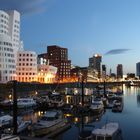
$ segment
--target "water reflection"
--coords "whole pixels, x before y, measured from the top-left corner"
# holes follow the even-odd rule
[[[139,123],[140,109],[140,88],[138,87],[124,87],[124,108],[122,113],[114,113],[110,110],[112,109],[106,109],[106,111],[101,113],[102,114],[84,114],[82,115],[75,112],[75,114],[68,112],[64,113],[64,117],[68,119],[72,126],[71,129],[68,130],[62,134],[53,139],[56,140],[76,140],[78,139],[78,135],[81,129],[84,128],[84,130],[93,130],[95,125],[95,128],[98,128],[111,121],[119,123],[122,130],[123,138],[123,140],[130,140],[134,139],[135,140],[139,140],[140,138],[140,132],[139,134],[140,127]],[[40,111],[34,111],[30,110],[32,111],[27,111],[24,115],[22,110],[20,113],[24,120],[32,120],[33,123],[37,122],[37,120],[46,112],[44,111],[38,110]],[[71,95],[67,95],[66,103],[69,103],[73,101],[71,101],[72,96]]]
[[[140,93],[138,93],[137,96],[137,104],[139,108],[140,106]]]

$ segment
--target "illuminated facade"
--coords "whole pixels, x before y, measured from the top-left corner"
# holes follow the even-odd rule
[[[38,65],[38,74],[37,78],[38,76],[37,80],[38,82],[43,83],[52,83],[56,82],[56,78],[57,68],[53,66],[47,65]]]
[[[35,52],[29,51],[20,51],[22,52],[18,52],[17,59],[18,57],[17,62],[17,80],[21,82],[28,82],[37,81],[37,54]]]

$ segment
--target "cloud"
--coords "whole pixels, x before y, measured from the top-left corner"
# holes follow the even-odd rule
[[[113,49],[105,53],[105,55],[114,55],[121,54],[125,53],[131,49]]]
[[[0,0],[0,9],[3,10],[16,10],[20,12],[22,14],[30,14],[39,13],[46,10],[45,4],[44,4],[46,0]]]

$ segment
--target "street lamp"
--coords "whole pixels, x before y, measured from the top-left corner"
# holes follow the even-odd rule
[[[16,135],[17,133],[17,82],[15,79],[13,82],[13,121],[14,129],[13,134]]]
[[[79,79],[81,84],[82,96],[82,107],[84,107],[84,78],[82,73],[80,71],[79,75]]]

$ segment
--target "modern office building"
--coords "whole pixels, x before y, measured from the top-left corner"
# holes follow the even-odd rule
[[[92,68],[98,72],[98,78],[102,77],[101,76],[101,68],[102,56],[98,54],[94,54],[96,55],[93,55],[93,57],[89,58],[89,67]]]
[[[23,50],[23,43],[20,39],[20,13],[15,10],[11,11],[9,11],[7,12],[9,16],[9,34],[11,38],[13,43],[13,47],[15,51],[16,54],[20,49],[20,51]]]
[[[68,50],[67,48],[63,48],[59,46],[53,45],[52,46],[48,46],[47,49],[49,64],[58,68],[57,72],[57,76],[58,80],[62,80],[63,81],[68,78],[70,78],[70,76],[71,62],[72,61],[68,60]]]
[[[5,12],[5,11],[0,10],[0,82],[4,83],[11,80],[16,80],[16,69],[17,55],[17,51],[22,49],[23,48],[23,44],[21,40],[20,42],[20,13],[14,10],[14,11]]]
[[[140,77],[140,62],[139,62],[137,63],[136,64],[136,76]]]
[[[38,74],[37,69],[37,54],[35,52],[29,51],[19,51],[17,57],[18,58],[17,61],[17,80],[21,82],[28,82],[37,81],[37,72]]]
[[[106,79],[106,65],[102,65],[102,78],[105,79]]]
[[[117,67],[117,78],[123,78],[123,65],[122,64],[118,64]]]

